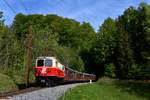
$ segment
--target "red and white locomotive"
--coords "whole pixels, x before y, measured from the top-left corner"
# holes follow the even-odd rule
[[[34,69],[35,70],[34,75],[36,78],[36,82],[41,84],[42,83],[46,84],[46,85],[50,86],[54,84],[62,82],[75,81],[84,81],[95,80],[96,78],[96,76],[92,74],[82,73],[74,70],[67,67],[66,67],[62,64],[54,57],[38,57],[36,60],[36,65]]]

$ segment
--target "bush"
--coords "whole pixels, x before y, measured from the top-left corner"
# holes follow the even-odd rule
[[[84,71],[84,63],[80,56],[78,54],[75,50],[67,47],[60,47],[57,51],[57,56],[60,61],[67,67],[69,67],[75,70],[82,71]]]
[[[114,78],[116,77],[115,71],[115,67],[113,63],[109,63],[111,64],[106,64],[104,68],[105,68],[105,70],[104,75],[109,77]]]
[[[0,93],[4,92],[8,92],[9,91],[18,89],[16,84],[15,83],[12,79],[12,78],[8,76],[1,73],[0,74]]]
[[[128,74],[128,78],[137,79],[149,79],[150,77],[150,67],[146,65],[144,65],[132,64],[132,65],[129,70]]]

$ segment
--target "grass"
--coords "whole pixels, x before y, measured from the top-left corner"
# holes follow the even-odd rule
[[[17,89],[17,86],[11,78],[6,75],[0,73],[0,93],[12,91],[11,90]]]
[[[82,85],[70,90],[64,94],[64,95],[59,98],[59,100],[63,99],[66,100],[150,100],[150,83],[138,82],[132,81],[132,82],[125,80],[127,81],[121,80],[103,79],[102,79],[97,82],[92,84]]]
[[[24,80],[24,76],[25,78],[24,74],[24,70],[21,70],[17,71],[14,69],[13,69],[9,68],[11,69],[6,69],[0,70],[0,93],[7,92],[8,92],[21,89],[26,88],[26,87]],[[30,80],[29,78],[31,84],[32,83],[35,81],[33,72],[34,71],[30,72]]]

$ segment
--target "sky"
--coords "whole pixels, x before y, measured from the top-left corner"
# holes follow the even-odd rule
[[[45,14],[43,15],[50,14],[56,14],[63,17],[68,18],[74,19],[82,23],[83,22],[87,22],[91,23],[91,24],[95,30],[98,30],[99,27],[104,21],[107,17],[110,17],[114,19],[118,16],[122,14],[124,10],[131,6],[133,6],[137,7],[141,1],[143,1],[150,5],[150,0],[0,0],[0,11],[2,11],[4,16],[5,22],[5,24],[10,25],[12,24],[14,18],[17,13],[30,14]]]

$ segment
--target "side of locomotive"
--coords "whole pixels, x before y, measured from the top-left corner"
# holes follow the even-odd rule
[[[96,76],[92,74],[82,73],[74,70],[70,68],[66,67],[59,62],[55,57],[38,57],[36,60],[36,64],[34,68],[35,72],[34,71],[34,75],[36,78],[36,82],[39,84],[47,84],[45,85],[50,86],[57,83],[68,82],[75,82],[88,81],[92,80],[90,81],[94,81],[96,80]]]

